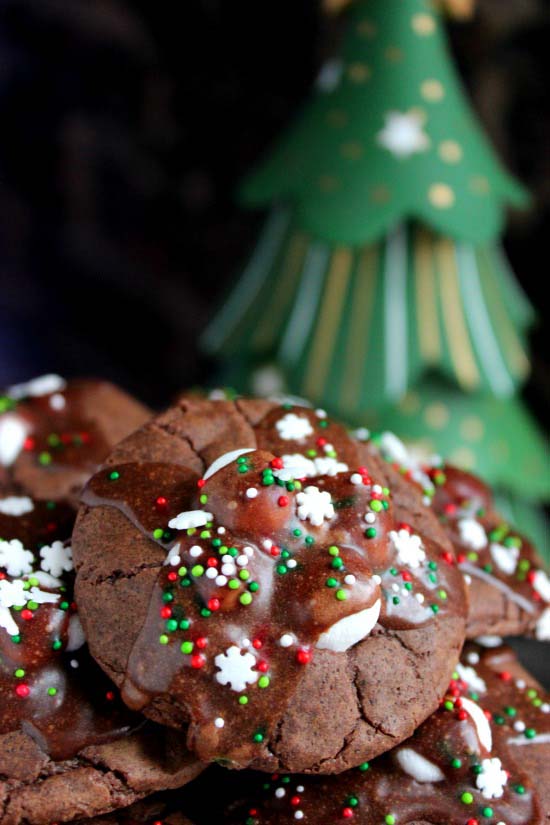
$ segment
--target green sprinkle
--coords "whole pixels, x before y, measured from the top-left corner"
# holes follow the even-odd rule
[[[344,565],[344,563],[342,559],[338,557],[335,557],[331,563],[332,568],[336,569],[337,570],[341,569]]]
[[[393,596],[392,600],[394,605],[396,605],[400,604],[400,600],[398,596]]]
[[[374,527],[370,527],[365,530],[365,536],[368,538],[372,538],[376,537],[377,533],[376,529]]]
[[[337,546],[333,545],[329,547],[328,551],[331,556],[339,556],[339,549]]]
[[[167,645],[169,642],[169,637],[165,634],[161,634],[159,637],[159,643],[162,645]]]
[[[211,612],[208,608],[204,607],[200,609],[200,615],[205,618],[207,618],[211,616]]]
[[[347,600],[348,596],[348,592],[342,589],[339,589],[335,594],[337,599],[341,601],[343,601]]]
[[[286,565],[277,565],[276,569],[279,574],[283,575],[287,573],[288,571]]]
[[[253,735],[253,741],[257,743],[262,743],[264,739],[264,735],[260,732],[258,732]]]
[[[114,470],[109,475],[109,480],[117,480],[120,478],[120,474],[118,471]]]
[[[387,814],[384,819],[384,822],[388,825],[395,825],[396,820],[394,815],[390,814]]]
[[[259,583],[254,581],[251,581],[248,586],[250,591],[254,593],[255,591],[256,593],[259,589]]]
[[[25,670],[21,668],[19,668],[15,670],[14,675],[17,678],[23,678],[25,675]]]
[[[164,531],[162,528],[158,528],[153,531],[153,538],[157,540],[161,539],[163,536]]]
[[[252,595],[247,592],[245,592],[240,595],[239,599],[240,603],[246,606],[252,603],[253,599]]]
[[[379,512],[382,510],[383,506],[381,502],[381,501],[374,499],[369,502],[369,504],[370,508],[375,512]]]
[[[338,582],[335,578],[331,577],[329,577],[326,581],[326,583],[325,583],[327,587],[333,588],[337,586]]]
[[[217,548],[221,546],[222,544],[222,540],[218,538],[214,538],[211,543],[212,547]]]
[[[20,634],[16,634],[18,635],[11,636],[11,639],[12,643],[16,644],[20,644],[21,640],[21,638]]]
[[[204,574],[205,570],[205,568],[201,565],[196,565],[192,567],[191,571],[191,575],[194,577],[200,577]]]
[[[456,769],[459,769],[462,765],[462,761],[458,758],[454,758],[451,762],[451,766]]]
[[[307,536],[304,540],[305,544],[308,546],[309,546],[313,545],[315,541],[314,537],[310,536]]]
[[[302,531],[298,528],[295,528],[292,532],[295,537],[299,537],[302,535]]]
[[[27,603],[27,608],[31,610],[36,610],[38,607],[38,603],[32,600]]]
[[[264,689],[268,687],[270,683],[270,680],[268,676],[264,675],[258,680],[258,687]]]
[[[57,689],[54,687],[50,687],[47,692],[49,696],[55,696],[57,693]]]
[[[436,570],[438,566],[436,562],[432,561],[431,560],[428,564],[429,569],[432,570]]]
[[[359,802],[358,798],[354,796],[350,796],[347,801],[347,804],[351,807],[356,807],[359,803]]]
[[[447,699],[444,703],[444,708],[447,710],[452,711],[454,708],[454,704],[452,701],[448,700]]]
[[[525,792],[525,788],[523,785],[519,784],[515,786],[515,790],[518,794],[523,795]]]
[[[201,504],[206,504],[208,500],[208,496],[206,494],[202,494],[199,499]]]
[[[492,808],[487,806],[482,809],[482,814],[483,816],[488,818],[493,816],[493,810]]]
[[[240,586],[240,582],[236,579],[231,579],[228,583],[228,588],[234,590],[239,588]]]
[[[57,434],[51,433],[47,438],[47,442],[49,446],[54,447],[54,448],[59,446],[61,442],[61,440]]]
[[[466,805],[472,804],[474,798],[471,792],[465,791],[467,792],[463,792],[460,798],[463,804],[468,804]]]
[[[178,575],[181,577],[185,576],[187,573],[187,568],[184,566],[183,566],[178,569]]]
[[[437,604],[433,604],[430,606],[434,614],[437,614],[439,611],[439,607]]]
[[[190,654],[193,650],[194,646],[194,643],[190,641],[184,641],[181,645],[180,649],[182,653],[186,654]]]
[[[238,575],[241,580],[246,581],[250,576],[250,574],[248,570],[244,570],[244,569],[239,571]]]
[[[185,619],[184,619],[179,622],[179,628],[183,630],[185,630],[189,629],[190,625],[191,624],[189,620]]]
[[[172,593],[170,592],[165,592],[164,594],[163,592],[162,600],[165,602],[169,602],[173,601],[174,597]]]
[[[535,738],[536,734],[536,730],[532,728],[528,728],[524,731],[524,735],[527,739],[531,739]]]
[[[359,766],[359,770],[363,772],[367,771],[369,768],[370,767],[369,762],[364,762]]]
[[[178,624],[177,620],[173,619],[170,619],[166,621],[166,628],[169,632],[173,632],[177,630],[178,628]]]
[[[245,695],[241,695],[238,700],[239,704],[243,706],[248,704],[248,697]]]
[[[508,706],[504,708],[505,713],[509,716],[513,717],[517,715],[517,711],[514,707]]]
[[[50,453],[46,452],[43,452],[39,454],[38,459],[39,463],[45,466],[49,465],[52,461],[52,457]]]

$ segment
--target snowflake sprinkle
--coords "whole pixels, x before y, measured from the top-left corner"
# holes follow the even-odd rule
[[[0,567],[6,570],[7,574],[11,576],[20,576],[31,572],[34,559],[32,552],[24,548],[23,544],[18,539],[14,539],[9,541],[4,541],[0,540]]]
[[[331,519],[335,513],[330,494],[328,491],[320,491],[318,487],[314,486],[309,486],[297,494],[296,499],[298,506],[298,517],[304,521],[309,520],[313,526],[319,526],[323,524],[324,519]]]
[[[397,563],[417,569],[426,558],[426,554],[423,548],[420,536],[410,533],[404,529],[397,531],[390,531],[389,536],[397,552]]]
[[[481,791],[484,798],[489,799],[502,797],[504,787],[508,780],[507,774],[502,768],[501,760],[498,758],[488,758],[482,760],[481,765],[482,771],[476,777],[476,785]]]
[[[252,669],[256,666],[256,658],[249,652],[242,653],[239,647],[233,645],[224,652],[216,656],[214,661],[219,670],[216,674],[216,680],[223,685],[229,685],[233,691],[240,692],[244,690],[248,684],[254,684],[257,680],[259,676],[259,672]]]
[[[70,545],[65,546],[63,542],[59,541],[55,541],[51,546],[45,546],[40,549],[40,555],[42,559],[41,565],[41,569],[55,577],[59,576],[64,572],[69,572],[73,569],[72,550]]]
[[[301,440],[313,434],[313,429],[309,421],[306,417],[297,415],[293,413],[288,413],[277,421],[275,425],[281,439],[286,440]]]

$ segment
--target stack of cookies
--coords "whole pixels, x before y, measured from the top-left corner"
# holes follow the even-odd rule
[[[372,439],[363,431],[352,433],[321,410],[258,399],[218,400],[186,396],[157,417],[113,386],[100,382],[68,382],[50,375],[9,390],[0,404],[0,825],[41,825],[70,821],[256,825],[293,822],[316,823],[494,825],[547,822],[550,810],[544,770],[550,751],[550,702],[499,637],[503,634],[550,637],[550,583],[528,541],[498,517],[485,484],[439,461],[419,462],[389,432]]]

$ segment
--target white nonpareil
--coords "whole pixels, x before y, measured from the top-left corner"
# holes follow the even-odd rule
[[[310,485],[296,495],[297,509],[298,515],[301,520],[308,521],[314,526],[321,526],[325,519],[331,519],[335,513],[330,494],[328,491],[321,491],[318,487]]]
[[[213,519],[213,514],[202,510],[192,510],[179,513],[177,516],[169,521],[168,526],[173,529],[182,530],[200,527],[204,526]]]
[[[481,550],[486,547],[488,542],[485,530],[481,523],[472,518],[461,518],[457,524],[461,543],[472,550],[477,551]]]
[[[233,645],[223,653],[217,655],[214,661],[219,670],[215,675],[216,680],[223,685],[229,685],[232,690],[239,693],[245,689],[247,685],[255,683],[259,676],[259,672],[253,669],[257,664],[255,656],[248,651],[242,652],[240,648]]]
[[[456,669],[460,679],[466,683],[475,693],[485,693],[487,689],[486,684],[483,679],[479,676],[473,667],[463,665],[458,662]]]
[[[400,748],[395,754],[395,760],[404,772],[413,777],[416,781],[421,783],[442,781],[445,777],[443,773],[438,766],[425,758],[411,748]]]
[[[487,758],[482,760],[481,765],[482,771],[476,775],[476,787],[481,791],[484,798],[489,799],[498,798],[502,797],[505,785],[507,784],[508,778],[507,774],[502,768],[502,764],[500,758]]]
[[[17,517],[33,511],[34,509],[34,505],[32,499],[27,496],[9,496],[0,500],[0,513]]]
[[[280,438],[284,440],[293,440],[300,441],[313,434],[314,431],[307,417],[303,416],[299,416],[294,413],[288,413],[277,421],[275,425]]]
[[[381,605],[380,598],[371,607],[344,618],[334,624],[325,632],[320,635],[316,647],[320,649],[326,649],[342,653],[368,636],[378,619]]]
[[[377,135],[378,143],[397,157],[404,159],[416,153],[425,151],[429,148],[430,142],[428,136],[423,130],[423,116],[417,112],[406,112],[390,111],[385,114],[385,126]]]
[[[498,543],[494,542],[490,544],[490,552],[493,562],[500,571],[507,575],[512,575],[515,573],[519,557],[519,548],[515,547],[506,547]]]
[[[32,552],[26,549],[18,539],[13,539],[9,541],[4,541],[0,540],[0,567],[4,569],[9,576],[21,576],[31,572],[34,559]]]
[[[45,546],[40,549],[41,565],[41,569],[55,577],[59,576],[64,572],[69,572],[73,570],[73,566],[72,549],[70,545],[65,545],[60,541],[56,541],[50,546]]]
[[[397,552],[397,559],[398,563],[416,569],[426,560],[426,554],[419,536],[401,528],[399,531],[390,531],[389,536]]]

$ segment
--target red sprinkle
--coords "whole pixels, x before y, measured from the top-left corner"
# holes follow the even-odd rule
[[[278,499],[278,504],[280,507],[284,507],[288,506],[289,502],[289,500],[287,496],[280,496]]]
[[[452,565],[454,564],[454,561],[452,553],[448,551],[445,551],[441,553],[441,557],[447,564]]]
[[[323,437],[319,437],[316,442],[318,446],[323,447],[327,444],[327,439]]]
[[[398,530],[404,530],[410,533],[412,533],[412,528],[409,524],[404,522],[400,522],[398,525]]]
[[[296,658],[299,664],[305,665],[309,663],[312,659],[312,655],[311,651],[303,649],[297,650]]]
[[[343,808],[342,813],[343,818],[347,818],[348,819],[353,817],[353,809],[350,807],[347,807]]]
[[[282,458],[278,457],[275,457],[270,463],[271,467],[275,469],[283,469],[284,465]]]
[[[203,480],[202,478],[197,481],[197,485],[199,488],[203,488],[206,482],[204,478]]]
[[[280,554],[280,550],[279,546],[275,545],[273,545],[270,549],[270,554],[273,556],[277,556]]]
[[[158,496],[156,499],[155,504],[157,508],[162,510],[166,509],[168,503],[167,499],[163,496]]]
[[[506,671],[503,671],[498,674],[500,679],[504,681],[510,681],[512,677],[510,672]]]
[[[302,799],[298,796],[293,796],[290,801],[291,805],[296,806],[297,806],[300,804],[301,800]]]
[[[198,669],[202,668],[205,664],[205,657],[200,654],[195,654],[191,656],[191,665],[194,669]]]
[[[258,650],[262,648],[263,647],[263,643],[259,638],[255,638],[252,643],[252,646],[256,649]]]
[[[35,445],[35,440],[31,437],[27,437],[24,441],[23,445],[23,449],[27,451],[34,449]]]
[[[105,698],[109,701],[113,701],[115,697],[115,696],[114,692],[110,691],[107,691],[105,695]]]
[[[217,567],[219,563],[218,559],[214,557],[209,557],[207,561],[207,567]]]
[[[168,580],[172,582],[176,581],[178,577],[176,572],[172,571],[167,575]]]
[[[16,688],[15,687],[15,692],[20,698],[24,698],[28,697],[30,693],[30,689],[27,684],[21,683],[23,684],[18,684]]]
[[[267,662],[265,661],[260,661],[257,666],[257,670],[263,673],[265,673],[269,670],[269,666]]]
[[[208,642],[207,638],[205,637],[198,637],[195,642],[196,646],[200,649],[203,650],[207,646]]]
[[[171,617],[172,613],[172,609],[168,606],[163,606],[165,607],[162,607],[160,612],[161,618],[167,619]]]
[[[33,618],[33,614],[31,610],[27,609],[23,609],[20,614],[23,619],[28,621],[32,619]]]
[[[208,610],[215,611],[219,610],[221,604],[219,599],[214,597],[210,599],[209,599],[207,603]]]
[[[468,715],[466,711],[464,710],[459,710],[457,714],[457,716],[460,721],[464,721],[467,719]]]

